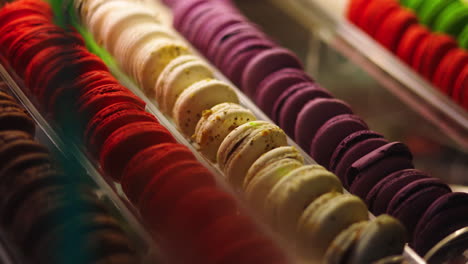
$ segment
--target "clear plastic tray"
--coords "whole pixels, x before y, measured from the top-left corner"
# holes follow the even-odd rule
[[[328,1],[318,0],[268,0],[274,5],[279,7],[330,46],[359,66],[397,97],[441,130],[455,142],[464,152],[468,151],[468,112],[451,100],[396,57],[355,26],[347,21],[344,15],[345,9],[349,0],[332,0]]]

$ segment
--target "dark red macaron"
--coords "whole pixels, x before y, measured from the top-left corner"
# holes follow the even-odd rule
[[[120,85],[103,85],[103,86],[93,89],[89,91],[80,97],[77,104],[78,108],[78,117],[86,122],[94,116],[100,111],[105,108],[113,104],[121,102],[126,102],[133,103],[140,106],[141,108],[145,108],[145,102],[128,90],[127,88]]]
[[[468,193],[455,192],[446,194],[440,197],[432,203],[419,220],[414,233],[412,246],[419,254],[423,255],[438,242],[440,241],[457,230],[468,226]]]
[[[420,220],[424,213],[435,200],[446,194],[451,193],[451,188],[439,179],[431,178],[425,178],[414,181],[398,191],[394,196],[390,202],[387,209],[387,213],[397,218],[405,225],[411,240],[412,240],[414,231],[419,220]]]
[[[258,86],[267,76],[276,71],[286,68],[292,68],[301,69],[303,68],[302,64],[295,54],[290,51],[286,49],[280,48],[272,48],[263,51],[259,53],[253,58],[249,62],[246,66],[244,71],[242,75],[242,89],[249,97],[253,98],[256,92]]]
[[[7,52],[11,47],[12,44],[21,33],[25,30],[34,30],[35,27],[44,25],[50,23],[48,19],[42,16],[38,15],[30,15],[26,17],[19,18],[8,23],[0,28],[0,47],[1,47],[0,51],[7,57]]]
[[[397,193],[397,192],[403,188],[407,185],[417,180],[428,178],[430,177],[423,172],[415,169],[407,169],[403,170],[397,171],[389,175],[378,182],[371,190],[366,197],[365,201],[368,206],[369,210],[376,215],[384,214],[387,210],[390,202]]]
[[[192,190],[177,201],[172,207],[166,218],[166,228],[164,233],[171,237],[175,244],[184,243],[191,241],[207,226],[211,224],[219,218],[228,215],[235,214],[238,210],[235,200],[226,192],[215,186],[209,186]]]
[[[452,96],[455,101],[459,103],[466,109],[468,109],[468,65],[466,65],[460,73],[457,78],[454,87]]]
[[[348,104],[338,99],[322,98],[318,98],[306,103],[299,113],[295,125],[295,132],[294,139],[300,147],[306,150],[310,150],[310,145],[317,132],[324,123],[335,116],[343,114],[354,114]]]
[[[131,123],[120,128],[113,132],[104,143],[100,155],[100,163],[104,172],[110,177],[119,182],[120,180],[124,169],[133,156],[143,149],[153,145],[161,144],[162,143],[175,142],[175,140],[166,128],[155,122],[137,122],[135,123]]]
[[[149,147],[141,151],[134,156],[125,169],[121,180],[121,184],[124,192],[129,199],[136,204],[139,204],[141,195],[142,195],[146,187],[150,182],[154,173],[163,170],[165,167],[183,160],[196,160],[193,154],[186,146],[176,143],[164,143]]]
[[[351,0],[348,5],[347,14],[348,19],[352,22],[356,24],[359,22],[363,15],[363,13],[366,8],[372,1],[366,0]]]
[[[432,34],[427,38],[425,38],[424,42],[419,46],[414,55],[413,64],[414,68],[429,80],[432,80],[434,76],[433,76],[436,70],[439,66],[442,60],[449,51],[454,49],[458,46],[456,42],[453,38],[448,35],[442,34]]]
[[[396,52],[399,43],[404,34],[410,26],[418,23],[417,18],[414,13],[404,8],[399,8],[401,9],[396,9],[387,15],[387,19],[376,29],[375,39],[385,47],[391,51]]]
[[[21,106],[17,103],[13,101],[9,100],[2,100],[0,103],[0,131],[12,130],[16,130],[23,131],[31,135],[35,135],[35,123],[27,111]]]
[[[394,11],[400,8],[399,3],[394,0],[373,0],[368,4],[364,10],[362,15],[357,25],[360,27],[371,36],[375,36],[376,32],[382,23],[389,18],[388,16]]]
[[[409,27],[405,32],[400,42],[396,51],[396,55],[410,66],[412,65],[414,58],[414,54],[418,47],[422,43],[423,43],[425,38],[428,38],[431,33],[427,28],[419,24],[416,24]]]
[[[156,118],[151,114],[146,112],[138,105],[128,102],[123,102],[111,105],[98,112],[91,120],[88,124],[84,134],[84,140],[87,144],[88,148],[93,155],[98,158],[98,154],[101,152],[101,148],[107,138],[117,129],[128,124],[136,122],[158,122]]]
[[[347,186],[350,186],[350,192],[364,199],[365,199],[370,191],[380,180],[396,171],[414,168],[412,161],[412,155],[408,148],[403,143],[397,142],[392,142],[376,149],[354,162],[346,172],[345,181]]]
[[[317,132],[311,143],[310,150],[309,152],[312,158],[318,163],[328,169],[330,167],[330,163],[333,153],[342,141],[344,139],[355,132],[363,130],[368,130],[368,126],[362,119],[355,115],[349,114],[344,114],[333,117],[323,124]]]
[[[307,75],[303,70],[292,68],[285,68],[278,71],[272,73],[265,78],[259,85],[256,92],[254,100],[257,104],[268,116],[273,117],[273,112],[274,104],[284,91],[294,84],[305,82],[312,82],[312,78]]]
[[[166,232],[165,228],[171,225],[170,213],[178,202],[190,193],[202,188],[211,188],[215,189],[215,179],[211,173],[197,161],[193,160],[182,160],[164,168],[160,173],[156,173],[141,196],[140,203],[140,211],[142,215],[150,224],[152,228],[157,228],[161,234],[168,236],[172,236]]]
[[[299,113],[306,103],[318,98],[332,98],[332,95],[328,91],[321,87],[318,83],[307,81],[290,86],[281,94],[274,104],[271,118],[292,138],[294,138],[296,120],[297,120]]]
[[[468,51],[461,49],[457,48],[449,51],[441,61],[435,72],[434,76],[432,80],[435,85],[440,88],[442,92],[452,97],[453,90],[455,85],[456,79],[465,66],[468,65]]]
[[[5,4],[0,10],[0,27],[2,27],[7,23],[14,20],[33,14],[40,15],[51,20],[53,15],[51,10],[50,5],[45,2],[38,1],[32,0],[21,0],[10,3]]]

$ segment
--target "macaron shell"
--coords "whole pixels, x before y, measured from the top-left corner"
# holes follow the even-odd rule
[[[124,168],[133,156],[141,150],[148,146],[162,143],[175,142],[175,140],[169,132],[163,127],[160,124],[152,122],[139,122],[126,125],[113,132],[104,143],[100,155],[100,163],[105,173],[110,177],[117,181],[120,181]]]
[[[397,171],[389,175],[381,180],[374,186],[366,197],[365,201],[368,206],[370,211],[377,215],[382,214],[386,212],[391,201],[398,191],[405,187],[407,185],[417,180],[428,178],[430,177],[422,172],[418,170],[414,169],[407,169],[403,170]]]
[[[335,116],[343,114],[352,114],[352,110],[350,109],[349,105],[342,101],[337,99],[319,98],[305,104],[301,111],[299,112],[295,126],[295,140],[300,147],[307,150],[310,149],[310,145],[317,132],[324,123]]]
[[[386,139],[382,138],[371,138],[358,143],[352,147],[344,153],[342,158],[336,166],[334,173],[343,181],[343,185],[347,188],[349,188],[351,182],[347,179],[346,175],[348,174],[348,170],[351,168],[352,164],[369,153],[389,143]]]
[[[410,26],[403,36],[400,42],[396,51],[397,56],[409,65],[413,65],[414,55],[418,47],[422,43],[424,43],[424,39],[428,38],[430,34],[427,28],[418,24]]]
[[[279,147],[271,150],[261,155],[252,165],[249,169],[245,177],[243,185],[244,189],[245,189],[256,174],[263,168],[269,164],[278,161],[282,159],[294,159],[304,164],[304,159],[300,153],[295,147],[289,146],[282,146],[284,147]]]
[[[452,95],[452,90],[454,87],[456,79],[462,70],[468,63],[468,52],[464,50],[456,48],[449,51],[441,61],[436,71],[434,76],[433,81],[444,93],[448,95]]]
[[[387,215],[380,215],[369,223],[361,232],[360,237],[355,246],[349,258],[349,263],[355,264],[362,263],[371,263],[385,257],[389,256],[402,254],[407,238],[405,227],[396,219]]]
[[[468,23],[468,6],[460,1],[454,1],[445,8],[435,21],[434,26],[434,30],[439,32],[443,32],[456,37],[462,32]]]
[[[367,6],[371,1],[363,0],[351,0],[348,5],[347,16],[349,20],[356,24],[362,17],[363,12]]]
[[[332,96],[329,92],[318,85],[319,84],[306,82],[294,85],[285,90],[276,101],[274,106],[272,119],[279,124],[286,133],[292,138],[295,136],[295,127],[296,121],[300,112],[306,103],[315,99],[322,98],[332,98]]]
[[[265,215],[265,208],[267,204],[267,197],[270,192],[276,184],[290,172],[302,166],[304,164],[295,159],[283,159],[269,164],[257,173],[251,180],[244,190],[247,201],[248,200],[252,207],[259,211],[261,215]]]
[[[375,39],[385,47],[394,53],[397,50],[398,44],[406,31],[410,26],[417,23],[417,19],[415,15],[411,11],[404,9],[397,9],[387,16],[393,19],[388,19],[383,22],[377,30],[375,35]]]
[[[221,68],[228,78],[242,90],[242,86],[241,85],[243,72],[245,71],[245,65],[246,65],[256,56],[261,52],[269,48],[270,47],[258,47],[244,52],[240,54],[232,60],[230,64],[224,68]]]
[[[445,184],[438,179],[434,179],[423,179],[415,181],[400,190],[393,198],[388,206],[387,213],[399,219],[405,226],[407,228],[410,240],[412,240],[414,230],[419,220],[428,208],[435,200],[443,195],[451,192],[451,189]]]
[[[374,36],[376,32],[379,27],[385,20],[389,19],[388,16],[394,11],[400,7],[399,3],[394,0],[374,0],[369,3],[363,11],[363,13],[358,25],[360,27],[365,31],[371,36]]]
[[[458,76],[456,80],[452,96],[455,101],[459,103],[466,109],[468,109],[468,66],[465,66]]]
[[[324,258],[325,263],[334,264],[338,264],[342,263],[346,261],[347,253],[351,252],[354,247],[356,243],[360,238],[363,229],[368,225],[369,225],[369,221],[361,221],[363,222],[358,222],[351,225],[347,228],[341,232],[334,238],[331,244],[326,251]]]
[[[432,34],[427,40],[427,45],[425,51],[421,56],[420,65],[417,65],[417,68],[427,79],[432,80],[434,73],[440,65],[440,63],[450,50],[457,48],[457,44],[454,39],[446,35],[442,35]]]
[[[249,97],[253,98],[256,92],[257,88],[261,81],[265,79],[269,75],[274,72],[284,68],[293,68],[302,69],[303,67],[301,63],[294,53],[288,50],[281,48],[272,48],[261,52],[258,54],[247,64],[242,77],[242,89]]]
[[[249,110],[233,103],[223,103],[213,107],[209,110],[205,110],[201,118],[196,127],[193,137],[198,145],[200,150],[206,157],[216,163],[216,157],[219,147],[226,136],[235,128],[245,123],[256,120],[255,115]]]
[[[317,132],[310,146],[310,155],[320,164],[326,168],[330,168],[330,161],[334,151],[343,139],[355,132],[368,129],[368,127],[361,118],[355,115],[338,115],[325,122]]]
[[[420,11],[418,15],[421,22],[422,23],[432,28],[433,28],[435,20],[446,7],[454,1],[454,0],[435,0],[431,1],[424,1]]]
[[[255,100],[260,108],[266,114],[271,117],[273,109],[274,103],[280,97],[281,93],[289,87],[295,84],[307,81],[312,81],[310,77],[306,75],[304,71],[292,68],[292,69],[286,68],[273,73],[267,76],[259,85],[256,92],[255,96]]]
[[[224,58],[229,52],[242,43],[253,40],[260,40],[264,38],[259,32],[250,30],[245,32],[241,32],[229,38],[222,43],[218,47],[212,49],[216,51],[211,58],[209,55],[210,60],[217,66],[221,66],[223,62]],[[235,26],[240,26],[239,24]]]
[[[341,193],[343,188],[339,179],[333,174],[325,170],[322,166],[316,165],[306,165],[289,172],[286,176],[282,177],[274,186],[267,196],[266,207],[266,213],[273,222],[273,227],[285,236],[295,238],[296,227],[297,223],[305,208],[318,197],[328,192],[336,192]]]
[[[287,145],[287,141],[286,136],[280,128],[270,123],[258,121],[254,121],[242,125],[229,134],[224,140],[218,151],[218,163],[224,163],[223,170],[228,180],[236,190],[241,188],[248,170],[255,161],[263,154],[274,148]],[[251,129],[247,133],[242,135],[242,137],[236,137],[237,133],[234,132],[237,130],[241,131],[246,128]],[[223,160],[219,160],[223,153],[228,156]]]
[[[145,187],[151,180],[151,175],[154,171],[158,171],[164,168],[165,164],[170,164],[182,160],[195,160],[193,153],[185,146],[175,143],[164,143],[149,147],[141,151],[134,156],[124,170],[121,182],[123,190],[130,200],[138,204],[140,200],[140,196],[143,192]]]
[[[347,194],[332,193],[322,195],[310,204],[303,213],[299,221],[297,228],[297,232],[300,236],[299,240],[300,246],[304,248],[304,254],[318,260],[322,260],[326,250],[330,245],[335,237],[341,232],[353,224],[362,221],[367,220],[368,216],[368,212],[366,206],[358,197]]]
[[[207,110],[218,104],[226,102],[239,103],[239,100],[235,91],[231,86],[226,83],[217,80],[210,79],[204,80],[195,83],[181,93],[174,106],[173,111],[173,117],[176,124],[183,134],[189,137],[192,136],[195,131],[196,125],[201,118],[204,110]]]

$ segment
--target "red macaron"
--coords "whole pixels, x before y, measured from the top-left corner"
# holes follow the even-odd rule
[[[464,69],[461,71],[456,80],[455,85],[453,90],[453,94],[452,96],[455,101],[459,103],[466,109],[468,109],[468,65],[465,65]]]
[[[404,34],[400,42],[396,51],[396,55],[402,60],[406,63],[411,66],[415,52],[418,47],[424,40],[424,39],[429,37],[430,31],[425,27],[419,24],[416,24],[409,27],[408,29]]]
[[[383,22],[383,21],[387,20],[389,15],[394,11],[400,8],[399,3],[393,0],[373,0],[366,6],[360,19],[357,25],[365,31],[371,36],[374,36],[377,30]]]
[[[347,16],[350,21],[356,24],[359,22],[362,17],[363,13],[365,9],[372,1],[366,0],[351,0],[349,3],[347,12]]]
[[[435,85],[443,92],[451,97],[455,84],[456,80],[462,71],[465,66],[468,65],[468,52],[462,49],[456,48],[449,51],[441,61],[436,71],[432,80]]]
[[[166,167],[180,161],[194,161],[196,160],[193,154],[186,146],[176,143],[166,143],[162,144],[156,145],[147,148],[141,151],[133,157],[124,171],[121,181],[122,188],[129,199],[136,204],[139,204],[141,195],[142,195],[145,188],[150,182],[155,172],[161,171]]]
[[[133,156],[143,149],[150,146],[170,142],[175,142],[175,140],[166,128],[155,122],[137,122],[135,123],[131,123],[118,129],[111,134],[104,143],[100,155],[100,163],[105,174],[116,181],[120,181],[124,169]]]
[[[388,15],[386,20],[377,28],[375,36],[376,40],[389,50],[395,52],[401,39],[408,28],[412,25],[418,23],[417,18],[414,13],[406,9],[400,8],[401,9],[396,9],[389,14]]]

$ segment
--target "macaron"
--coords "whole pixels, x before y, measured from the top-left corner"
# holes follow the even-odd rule
[[[377,184],[381,179],[394,172],[400,170],[413,168],[412,155],[408,148],[403,143],[397,142],[393,142],[384,145],[376,149],[355,161],[347,171],[345,178],[347,185],[350,186],[350,192],[357,195],[362,198],[365,199],[367,195],[375,184]]]
[[[11,142],[5,144],[0,147],[0,157],[1,159],[0,164],[0,168],[2,168],[14,159],[24,155],[33,154],[37,154],[41,153],[48,154],[48,149],[44,146],[31,139],[18,139]],[[11,175],[6,175],[9,177]],[[4,180],[5,182],[8,180]]]
[[[267,164],[253,176],[244,188],[244,193],[247,201],[248,201],[252,208],[256,209],[263,217],[265,214],[265,208],[267,205],[267,197],[270,192],[277,183],[290,172],[304,165],[303,163],[295,159],[284,158]]]
[[[413,233],[419,220],[423,215],[424,213],[433,202],[440,197],[451,192],[450,187],[438,179],[432,178],[427,179],[422,179],[414,181],[398,191],[394,196],[390,202],[387,209],[387,213],[399,219],[406,227],[411,241],[413,237]]]
[[[35,124],[33,120],[27,111],[21,106],[15,102],[8,100],[0,100],[0,131],[11,130],[16,130],[23,131],[33,136],[35,132]]]
[[[366,206],[358,197],[348,194],[343,194],[336,192],[330,192],[320,196],[307,206],[300,218],[297,227],[298,240],[299,246],[302,250],[303,255],[317,260],[322,261],[326,251],[336,236],[351,225],[368,219],[368,212]]]
[[[376,215],[382,214],[386,212],[390,203],[390,202],[397,193],[400,190],[409,184],[417,180],[430,178],[429,176],[423,172],[415,169],[406,169],[397,171],[389,175],[378,182],[371,190],[366,197],[365,201],[368,206],[370,211]]]
[[[218,188],[213,186],[211,187],[205,187],[193,190],[177,201],[167,215],[167,232],[173,232],[172,236],[177,239],[176,241],[192,240],[206,227],[221,217],[233,214],[238,210],[234,199],[225,192]]]
[[[456,38],[457,38],[464,29],[468,23],[468,6],[460,1],[454,1],[448,5],[437,17],[434,22],[434,30],[438,32],[443,32],[448,34]]]
[[[437,243],[457,230],[468,226],[468,195],[465,193],[455,192],[443,195],[433,202],[427,209],[419,220],[414,233],[412,245],[419,254],[423,255]]]
[[[135,77],[143,90],[150,98],[154,98],[154,89],[157,80],[166,65],[172,60],[178,57],[178,56],[190,54],[189,48],[186,45],[179,41],[175,41],[167,39],[153,39],[147,41],[137,52],[133,58],[134,70],[133,76]]]
[[[445,8],[447,8],[452,2],[453,4],[454,0],[436,0],[432,1],[424,1],[422,5],[419,13],[418,16],[422,24],[424,24],[432,28],[436,19]]]
[[[405,6],[413,10],[414,10],[415,13],[419,13],[419,10],[422,8],[423,4],[426,1],[420,0],[404,0],[403,2],[404,6]]]
[[[435,72],[434,76],[432,80],[443,93],[451,96],[453,92],[452,89],[454,88],[456,79],[465,66],[468,65],[468,52],[465,50],[456,48],[451,50],[444,56]]]
[[[405,9],[401,8],[397,9],[389,14],[387,19],[376,29],[375,39],[385,47],[394,53],[396,51],[399,43],[404,34],[411,25],[417,24],[417,18],[414,13]]]
[[[121,127],[115,131],[107,138],[102,147],[102,150],[99,156],[100,158],[100,163],[105,173],[114,180],[119,181],[122,176],[123,170],[133,156],[143,149],[152,145],[175,142],[175,140],[166,128],[155,122],[135,122]]]
[[[353,133],[343,139],[335,149],[331,157],[329,169],[334,172],[342,179],[346,170],[353,162],[375,149],[387,143],[388,143],[381,134],[370,130],[361,130]]]
[[[403,225],[396,219],[387,215],[381,215],[371,221],[367,222],[360,222],[352,225],[336,237],[327,251],[325,257],[328,263],[372,263],[386,257],[402,254],[406,241],[406,231]]]
[[[155,86],[155,98],[159,104],[160,109],[165,113],[172,114],[174,104],[182,92],[196,82],[207,79],[214,78],[214,72],[207,64],[197,57],[192,55],[183,55],[171,61],[164,69],[158,79]]]
[[[462,105],[465,109],[468,109],[468,66],[465,66],[456,79],[455,85],[453,90],[452,97],[455,101]]]
[[[321,87],[317,83],[307,82],[303,82],[291,86],[282,92],[274,104],[271,119],[276,122],[292,139],[295,134],[295,126],[299,113],[307,102],[311,101],[318,98],[332,98],[332,95],[328,91]]]
[[[123,32],[119,35],[114,46],[113,54],[122,69],[129,74],[133,74],[133,67],[132,62],[134,57],[141,49],[146,43],[152,39],[165,39],[172,40],[176,38],[175,33],[166,27],[155,23],[146,23],[144,24],[138,24]]]
[[[101,150],[101,148],[107,138],[116,130],[121,127],[130,123],[139,122],[158,122],[156,118],[151,114],[144,111],[137,105],[129,102],[121,102],[109,106],[98,112],[87,125],[84,135],[84,139],[91,153],[97,157]]]
[[[52,18],[52,11],[49,4],[41,2],[34,1],[28,0],[21,0],[23,1],[18,1],[13,4],[8,3],[3,6],[0,11],[0,25],[3,26],[10,21],[26,16],[33,14],[36,14],[44,16],[48,18]]]
[[[199,48],[201,52],[205,54],[208,48],[210,47],[211,43],[216,36],[221,31],[227,27],[236,24],[245,23],[245,19],[240,13],[230,12],[220,12],[217,18],[209,23],[205,24],[202,29],[204,34],[200,35],[201,39],[197,42],[200,43]]]
[[[291,68],[286,68],[278,71],[274,72],[266,77],[259,85],[256,92],[255,97],[255,101],[258,105],[268,116],[272,116],[272,112],[274,105],[274,103],[286,89],[295,84],[309,81],[312,82],[312,80],[304,71],[297,69]]]
[[[456,49],[458,46],[454,39],[448,35],[442,34],[432,34],[425,38],[423,43],[416,49],[413,59],[413,67],[429,80],[433,80],[435,73],[444,57],[452,50]]]
[[[360,27],[371,36],[375,35],[378,28],[385,20],[389,19],[388,17],[391,13],[400,8],[400,6],[398,2],[394,0],[374,0],[369,3],[363,11],[362,16],[357,25]]]
[[[272,48],[261,52],[256,55],[245,67],[242,77],[242,89],[249,97],[253,98],[257,90],[259,84],[268,76],[272,73],[281,69],[287,68],[291,68],[302,69],[302,65],[300,61],[295,54],[288,50],[281,48]]]
[[[396,55],[406,63],[411,66],[413,62],[415,52],[420,44],[424,42],[424,39],[428,38],[431,32],[425,27],[419,24],[416,24],[409,27],[405,32],[400,42],[396,51]]]
[[[183,23],[187,15],[194,9],[198,6],[204,4],[208,1],[204,0],[196,0],[194,1],[182,1],[174,6],[173,11],[174,16],[173,19],[173,24],[174,28],[180,30],[181,23]]]
[[[297,168],[289,172],[276,183],[273,188],[268,194],[265,204],[265,211],[275,230],[289,238],[295,239],[300,234],[296,234],[296,226],[300,217],[307,206],[320,196],[328,192],[334,192],[341,193],[343,189],[340,181],[335,175],[319,165],[306,165]]]
[[[197,123],[201,118],[204,111],[209,109],[218,104],[228,102],[235,103],[239,103],[238,97],[233,87],[226,83],[218,80],[210,79],[206,79],[196,82],[184,90],[176,101],[173,110],[173,116],[175,124],[182,133],[188,137],[190,137],[194,134]]]
[[[128,198],[137,205],[140,201],[140,198],[145,188],[149,183],[155,171],[161,171],[168,164],[172,164],[178,161],[185,160],[195,160],[193,153],[186,147],[180,144],[174,143],[161,143],[163,144],[154,145],[144,149],[134,155],[124,170],[121,182],[122,188]]]
[[[249,169],[244,179],[243,186],[243,190],[248,186],[255,175],[265,167],[272,163],[276,162],[283,159],[292,159],[296,160],[301,163],[304,163],[304,159],[299,151],[295,147],[289,146],[281,146],[283,147],[278,147],[271,150],[261,155],[252,165]]]
[[[233,130],[242,124],[256,120],[255,115],[249,110],[235,103],[222,103],[204,111],[201,118],[197,124],[194,135],[192,137],[198,145],[200,151],[209,159],[214,162],[216,162],[216,157],[219,147],[226,136]]]
[[[218,165],[225,174],[228,180],[236,190],[240,190],[248,170],[255,161],[263,154],[275,148],[287,145],[287,138],[283,131],[278,127],[270,123],[263,121],[254,121],[243,124],[235,129],[225,138],[221,144],[217,154]]]
[[[108,2],[103,2],[96,6],[93,12],[89,12],[83,20],[84,25],[85,25],[93,36],[97,36],[101,31],[105,19],[108,15],[119,11],[117,10],[129,9],[134,8],[134,3],[126,1],[106,1]]]
[[[460,34],[458,37],[458,42],[461,48],[465,48],[463,49],[468,50],[468,27],[465,27],[465,28]]]
[[[312,141],[310,148],[310,154],[313,159],[326,168],[329,168],[332,155],[336,148],[342,141],[344,139],[355,132],[363,130],[368,130],[368,127],[362,119],[355,115],[344,114],[333,117],[323,124],[317,132]]]
[[[351,0],[348,5],[347,16],[350,21],[356,24],[360,21],[361,17],[362,19],[363,12],[367,6],[371,1],[363,0]]]
[[[353,113],[349,105],[339,99],[325,98],[317,98],[306,103],[299,113],[295,125],[295,131],[294,138],[298,145],[302,148],[306,150],[310,149],[310,145],[317,132],[324,123],[335,116],[343,114],[351,114]]]

